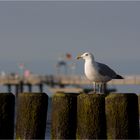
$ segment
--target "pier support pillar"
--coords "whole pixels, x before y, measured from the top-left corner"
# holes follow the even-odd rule
[[[19,85],[17,83],[15,86],[15,92],[16,98],[18,96],[19,90]]]
[[[7,84],[7,92],[10,93],[11,93],[12,87],[12,85],[11,84]]]
[[[28,87],[28,91],[31,92],[32,92],[32,85],[31,84],[27,84]]]
[[[41,83],[37,86],[39,86],[39,92],[41,92],[42,94],[43,90],[43,84]]]
[[[19,84],[19,93],[22,93],[24,90],[24,84],[22,80]]]

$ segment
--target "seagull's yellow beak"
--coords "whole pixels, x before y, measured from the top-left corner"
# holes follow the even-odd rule
[[[79,56],[78,54],[77,59],[81,59],[82,58],[80,54]]]

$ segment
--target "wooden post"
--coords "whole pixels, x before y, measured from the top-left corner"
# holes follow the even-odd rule
[[[32,92],[32,86],[29,82],[27,85],[28,87],[28,91],[31,92]]]
[[[52,122],[51,135],[52,139],[75,139],[76,137],[76,122],[77,104],[77,94],[63,93],[56,93],[52,98]]]
[[[39,86],[39,92],[41,92],[42,94],[43,90],[43,84],[41,83],[37,85]]]
[[[19,84],[15,84],[15,95],[17,98],[19,91]]]
[[[139,139],[139,125],[138,108],[138,98],[136,94],[122,94],[116,93],[118,94],[110,94],[110,95],[106,97],[106,110],[107,128],[107,135],[108,139]]]
[[[15,96],[11,93],[0,93],[0,139],[13,139],[14,137],[14,114],[15,108],[14,110],[15,106]]]
[[[139,120],[140,118],[140,94],[138,94],[138,101],[139,113]]]
[[[17,119],[16,134],[16,138],[19,139],[44,139],[45,137],[46,124],[47,110],[48,102],[48,98],[47,94],[43,93],[20,93],[18,96],[17,114]]]
[[[24,90],[24,84],[22,80],[19,84],[19,93],[22,93]]]
[[[97,94],[82,94],[78,96],[77,105],[77,139],[106,139],[106,127],[105,110],[105,97],[103,95]]]

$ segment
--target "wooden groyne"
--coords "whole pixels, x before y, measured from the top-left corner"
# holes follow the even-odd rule
[[[56,107],[53,107],[53,111],[52,116],[53,117],[55,116],[55,119],[53,118],[52,122],[52,130],[53,128],[52,138],[58,139],[59,138],[68,139],[72,139],[74,135],[74,131],[75,133],[76,139],[139,139],[139,126],[138,105],[138,98],[136,94],[116,94],[114,93],[107,96],[96,94],[81,94],[77,96],[75,96],[77,99],[77,105],[75,105],[75,103],[67,101],[69,100],[69,99],[73,94],[66,97],[66,94],[62,93],[61,92],[61,96],[56,94],[53,98],[52,103]],[[74,105],[75,107],[74,111],[77,107],[77,115],[75,115],[75,112],[69,111],[69,106],[73,106]],[[72,135],[69,135],[72,130],[69,126],[72,126],[70,125],[77,127],[74,130]],[[72,121],[73,120],[75,116],[77,116],[77,120],[76,124],[73,124]],[[53,121],[55,120],[56,121],[57,118],[57,122],[54,123]],[[64,100],[65,98],[65,102],[64,104]],[[54,112],[56,113],[54,116]]]
[[[69,93],[56,93],[52,98],[52,107],[51,136],[52,139],[139,139],[139,130],[138,101],[138,97],[136,94],[132,94],[112,93],[106,96],[97,94],[87,94],[83,93],[79,94]],[[30,93],[19,93],[17,98],[11,93],[0,93],[0,139],[45,139],[46,122],[47,118],[48,98],[47,94],[43,93]],[[15,98],[16,100],[16,108],[15,105]],[[15,122],[16,124],[16,130],[15,127]]]
[[[0,93],[0,139],[40,139],[44,139],[45,137],[46,124],[47,112],[48,98],[47,94],[43,93],[20,93],[16,101],[16,108],[15,106],[15,96],[11,93]],[[15,127],[15,120],[16,122],[16,130]],[[16,134],[15,138],[14,137],[15,133]],[[16,121],[15,119],[16,117]]]

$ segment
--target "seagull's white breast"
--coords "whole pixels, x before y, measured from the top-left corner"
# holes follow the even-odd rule
[[[96,79],[97,74],[98,76],[98,73],[95,67],[96,66],[92,66],[94,65],[89,61],[85,61],[85,74],[87,78],[91,81],[95,81]]]
[[[85,74],[88,79],[93,82],[108,82],[110,79],[110,77],[101,75],[99,72],[98,66],[96,62],[92,63],[92,61],[85,61]]]

